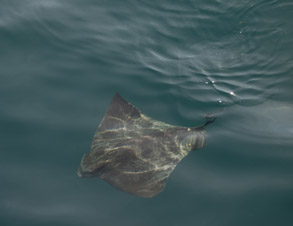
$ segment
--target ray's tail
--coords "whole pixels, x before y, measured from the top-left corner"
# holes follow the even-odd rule
[[[211,113],[210,113],[206,115],[205,114],[205,119],[207,120],[202,127],[203,128],[210,124],[214,122],[217,118],[216,116],[220,116],[218,115],[225,111],[225,107],[224,109],[222,109],[218,111]]]
[[[204,117],[206,118],[204,119],[208,120],[204,123],[203,127],[205,127],[210,124],[214,122],[217,118],[217,117],[212,116],[208,115]]]
[[[214,121],[218,118],[214,115],[219,112],[214,112],[216,113],[213,113],[205,115],[206,122],[202,125],[196,128],[198,129],[202,129],[206,127],[208,125],[214,122]]]

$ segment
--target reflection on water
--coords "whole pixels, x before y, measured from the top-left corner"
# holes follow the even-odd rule
[[[1,1],[0,16],[0,91],[1,109],[0,114],[1,156],[0,221],[1,225],[184,225],[293,225],[292,210],[293,135],[292,68],[292,11],[293,5],[291,1],[182,1],[178,2],[162,1],[158,2],[142,1],[44,1],[31,0],[19,1]],[[98,179],[86,180],[78,179],[76,173],[82,154],[89,150],[92,137],[113,95],[117,91],[146,114],[161,121],[175,125],[192,126],[203,123],[205,114],[216,114],[218,120],[208,128],[208,144],[204,150],[194,151],[176,167],[167,184],[165,191],[153,199],[141,199],[119,191]]]

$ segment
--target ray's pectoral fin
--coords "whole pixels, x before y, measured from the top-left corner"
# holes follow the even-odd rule
[[[161,177],[159,172],[155,170],[139,171],[135,172],[131,171],[122,171],[118,168],[114,168],[108,169],[110,168],[105,167],[104,173],[100,177],[116,188],[134,195],[147,198],[148,197],[152,197],[161,192],[164,188],[168,177],[163,176]]]
[[[77,174],[79,177],[98,177],[100,173],[100,171],[104,168],[107,163],[106,161],[96,161],[96,159],[91,156],[91,153],[88,153],[83,155],[81,163],[79,168]]]
[[[132,120],[140,118],[141,114],[139,110],[137,108],[126,101],[117,93],[116,93],[112,99],[112,100],[108,108],[103,120],[99,126],[97,132],[102,131],[104,131],[110,128],[114,129],[118,127],[124,127],[128,120]]]

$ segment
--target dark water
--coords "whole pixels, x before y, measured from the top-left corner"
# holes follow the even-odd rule
[[[289,226],[293,225],[293,30],[293,2],[289,0],[261,0],[167,1],[21,0],[0,0],[0,151],[0,181],[0,225],[17,225],[186,225]],[[204,122],[204,115],[215,112],[218,117],[217,121],[208,128],[208,143],[205,149],[193,152],[179,164],[169,179],[165,191],[150,199],[138,198],[115,189],[100,179],[78,179],[76,173],[82,155],[89,150],[92,137],[113,95],[116,91],[146,114],[158,120],[177,125],[194,126]]]

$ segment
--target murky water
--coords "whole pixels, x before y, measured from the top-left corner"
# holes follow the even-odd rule
[[[292,58],[293,38],[293,3],[289,1],[177,1],[89,1],[2,0],[0,10],[0,121],[1,149],[0,225],[209,225],[273,225],[288,226],[293,225],[293,79]],[[149,199],[138,198],[115,189],[100,179],[78,179],[76,174],[82,155],[89,151],[92,137],[115,92],[119,92],[122,96],[152,118],[176,125],[195,126],[203,123],[205,114],[215,114],[218,118],[216,122],[208,127],[208,144],[204,149],[192,152],[177,167],[169,179],[165,190],[156,197]]]

